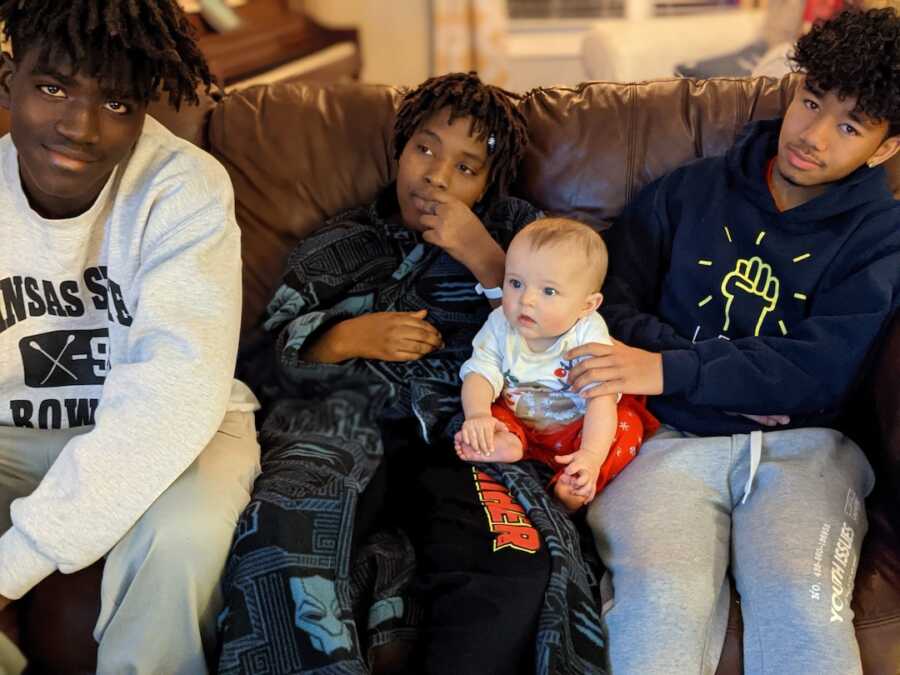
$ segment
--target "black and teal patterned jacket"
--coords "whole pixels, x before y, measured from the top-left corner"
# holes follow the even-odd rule
[[[344,375],[367,375],[392,387],[393,395],[384,414],[387,418],[417,418],[424,441],[433,441],[446,430],[454,415],[460,410],[460,368],[471,352],[471,341],[492,310],[486,298],[475,293],[476,280],[468,269],[440,248],[423,242],[420,235],[391,219],[398,211],[394,185],[389,185],[371,206],[346,210],[302,242],[289,257],[283,282],[269,306],[265,329],[277,333],[277,367],[283,384],[312,387],[320,381],[332,382]],[[408,312],[428,309],[427,319],[441,332],[445,346],[417,361],[395,362],[355,359],[336,365],[304,362],[299,356],[305,344],[339,321],[370,312]],[[484,210],[475,209],[490,234],[505,251],[516,232],[541,214],[526,201],[506,197]]]
[[[241,517],[223,580],[226,608],[220,617],[221,649],[218,672],[222,675],[262,672],[251,664],[265,663],[266,672],[367,673],[365,645],[379,645],[409,638],[421,619],[416,603],[406,595],[416,567],[411,545],[402,531],[385,532],[354,554],[353,546],[357,504],[384,457],[384,424],[392,420],[415,420],[421,437],[432,444],[446,444],[461,419],[459,368],[471,353],[471,341],[491,310],[488,301],[475,293],[472,273],[441,249],[422,242],[419,235],[390,220],[397,211],[392,184],[370,208],[348,209],[301,243],[290,256],[284,281],[270,305],[266,324],[269,338],[252,348],[258,358],[243,354],[241,378],[251,384],[269,410],[261,429],[262,469],[249,504]],[[551,571],[534,644],[538,675],[601,675],[604,649],[594,575],[584,560],[577,530],[544,487],[548,478],[536,463],[482,464],[483,470],[505,485],[540,533],[551,557]],[[394,362],[354,359],[335,365],[305,362],[300,356],[303,346],[336,322],[368,312],[422,310],[440,332],[446,346],[417,361]],[[289,588],[298,593],[313,587],[342,620],[333,653],[298,641]],[[515,233],[540,213],[525,201],[509,198],[476,212],[493,238],[506,250]],[[347,618],[369,616],[363,624]]]

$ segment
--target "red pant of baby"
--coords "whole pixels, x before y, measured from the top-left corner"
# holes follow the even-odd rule
[[[597,493],[621,471],[636,455],[644,438],[649,437],[659,428],[660,423],[646,408],[644,396],[623,395],[617,406],[618,423],[616,433],[608,455],[601,468],[597,482]],[[569,454],[580,449],[583,424],[583,417],[547,434],[531,429],[521,422],[500,398],[492,407],[492,415],[507,426],[508,430],[519,438],[524,450],[523,459],[538,460],[557,470],[554,481],[559,477],[564,467],[555,460],[555,456]]]

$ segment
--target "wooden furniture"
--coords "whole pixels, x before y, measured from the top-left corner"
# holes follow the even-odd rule
[[[257,82],[290,79],[333,80],[358,78],[361,67],[358,33],[355,29],[335,30],[322,26],[303,13],[290,9],[287,0],[249,0],[245,5],[234,9],[244,23],[237,30],[223,33],[215,32],[199,14],[191,14],[190,18],[197,31],[198,44],[207,58],[212,72],[222,86],[228,88]]]

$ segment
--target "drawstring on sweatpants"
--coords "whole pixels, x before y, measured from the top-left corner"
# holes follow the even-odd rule
[[[761,460],[762,450],[763,432],[759,430],[750,432],[750,469],[748,478],[746,482],[743,497],[741,501],[742,504],[746,502],[752,490],[752,485]]]

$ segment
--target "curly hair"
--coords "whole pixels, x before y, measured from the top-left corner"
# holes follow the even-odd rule
[[[39,49],[38,63],[42,68],[70,62],[75,70],[102,82],[113,90],[145,103],[156,98],[160,89],[168,94],[170,104],[178,109],[184,100],[195,105],[199,100],[196,90],[201,82],[209,89],[212,79],[208,66],[194,39],[193,27],[175,0],[0,0],[0,18],[6,38],[11,42],[14,58],[19,59],[26,50]]]
[[[795,70],[804,71],[812,84],[824,91],[833,92],[842,99],[856,97],[857,103],[856,110],[875,120],[889,122],[889,135],[900,133],[900,18],[892,7],[864,11],[848,10],[827,21],[815,24],[810,32],[800,38],[791,57]]]
[[[519,165],[528,143],[527,122],[515,104],[521,97],[498,87],[483,83],[475,72],[447,74],[430,78],[404,96],[395,121],[393,138],[395,158],[399,159],[409,139],[430,116],[445,108],[450,107],[449,123],[459,118],[470,118],[472,122],[470,133],[480,141],[486,141],[490,166],[486,196],[505,195],[515,179]]]

